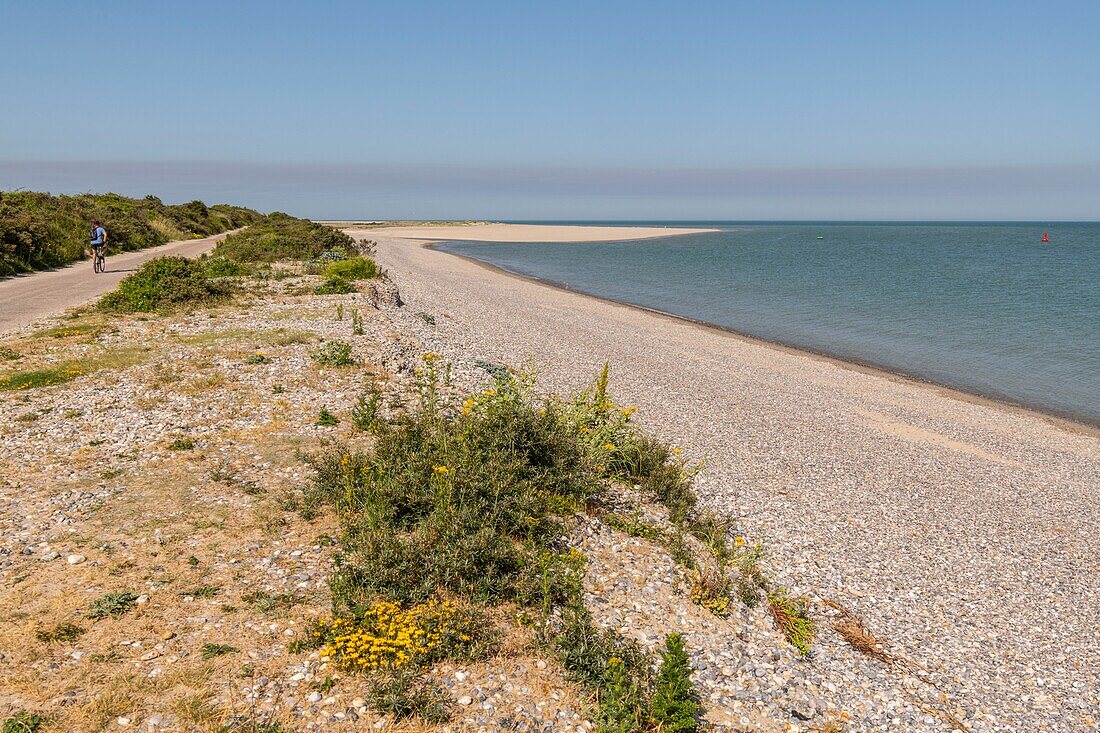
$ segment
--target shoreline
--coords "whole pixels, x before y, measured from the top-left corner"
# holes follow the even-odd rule
[[[410,238],[424,248],[462,259],[497,273],[605,303],[629,308],[694,326],[753,344],[770,348],[789,354],[806,356],[847,369],[900,382],[933,389],[941,394],[961,401],[1039,418],[1063,430],[1100,439],[1100,421],[1094,421],[1084,416],[1059,411],[1017,401],[1005,396],[985,394],[938,382],[922,376],[866,360],[844,357],[810,347],[800,346],[747,333],[711,322],[586,292],[556,281],[516,272],[471,256],[445,250],[440,248],[459,240],[440,240],[432,241]]]

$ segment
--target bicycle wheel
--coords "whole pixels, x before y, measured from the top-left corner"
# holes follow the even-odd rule
[[[94,271],[97,273],[102,273],[105,268],[105,257],[100,253],[96,253],[94,260]]]

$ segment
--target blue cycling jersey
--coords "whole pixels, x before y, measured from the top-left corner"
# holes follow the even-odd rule
[[[99,226],[94,228],[92,231],[92,236],[90,244],[95,245],[102,245],[105,239],[106,233],[103,227]]]

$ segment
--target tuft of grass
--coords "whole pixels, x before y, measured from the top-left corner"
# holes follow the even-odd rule
[[[104,324],[97,322],[87,322],[60,326],[35,332],[33,336],[59,339],[80,336],[85,336],[94,337],[100,335],[105,329]]]
[[[204,584],[186,592],[182,592],[180,596],[190,596],[197,599],[208,599],[213,598],[221,592],[220,588],[216,586]]]
[[[659,527],[645,521],[638,512],[628,515],[612,512],[608,512],[600,518],[609,526],[633,537],[655,540],[661,538],[663,533]]]
[[[244,363],[252,365],[261,364],[267,364],[272,362],[273,360],[260,352],[253,353],[244,359]]]
[[[64,622],[48,629],[41,629],[35,632],[35,637],[40,641],[44,643],[50,643],[54,642],[67,643],[74,641],[86,632],[84,628],[70,622]]]
[[[0,346],[0,361],[16,361],[22,359],[23,355],[19,352],[7,346]]]
[[[768,593],[768,600],[772,616],[777,626],[789,643],[797,649],[804,656],[809,656],[812,644],[816,636],[816,627],[813,621],[809,618],[807,605],[804,599],[791,599],[785,590],[779,589]]]
[[[23,710],[21,710],[12,717],[4,720],[2,728],[2,733],[39,733],[42,727],[47,721],[46,717]]]
[[[230,645],[214,643],[206,643],[201,648],[201,656],[203,660],[209,660],[227,654],[236,653],[240,650]]]
[[[351,357],[352,348],[350,344],[336,340],[326,342],[310,353],[311,358],[317,363],[325,366],[338,367],[354,365],[356,361]]]
[[[423,312],[418,312],[416,315],[422,319],[425,323],[432,326],[436,325],[436,320],[435,316],[429,313]]]
[[[375,430],[380,424],[381,391],[373,383],[367,393],[359,395],[357,404],[351,410],[352,423],[357,430],[366,432]]]
[[[315,424],[319,426],[330,427],[339,425],[340,420],[325,407],[321,407]]]
[[[690,590],[689,597],[692,602],[710,611],[717,616],[722,617],[729,616],[731,608],[732,585],[728,577],[720,568],[704,569],[697,568],[690,573]]]
[[[168,450],[177,451],[185,451],[195,449],[196,443],[192,438],[186,437],[173,439],[167,446]]]
[[[866,626],[860,619],[850,615],[845,615],[833,624],[835,630],[844,638],[846,642],[860,653],[889,665],[895,662],[896,658],[884,650],[881,642]]]
[[[137,602],[138,595],[128,591],[108,593],[94,601],[86,615],[90,619],[102,619],[107,617],[118,618],[129,612]]]
[[[364,327],[364,321],[363,317],[358,309],[353,309],[352,314],[352,335],[363,335],[365,330]]]
[[[406,671],[397,670],[374,677],[370,680],[366,698],[369,706],[377,712],[391,715],[397,720],[407,720],[415,717],[427,723],[438,724],[447,722],[451,717],[449,700],[440,685],[433,681],[426,680],[417,674]]]
[[[242,600],[263,614],[268,615],[287,610],[304,601],[301,596],[287,593],[274,594],[266,591],[256,591],[243,595]]]

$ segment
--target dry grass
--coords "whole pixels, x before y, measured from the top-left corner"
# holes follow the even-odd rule
[[[849,645],[862,654],[888,664],[893,664],[897,658],[883,650],[882,643],[864,624],[860,619],[850,616],[846,616],[833,623],[834,629],[842,636]]]
[[[833,627],[850,646],[857,651],[864,655],[890,665],[898,661],[897,657],[885,651],[883,647],[883,642],[870,631],[862,620],[842,604],[828,598],[823,604],[839,612],[840,616],[837,620],[833,622]]]

